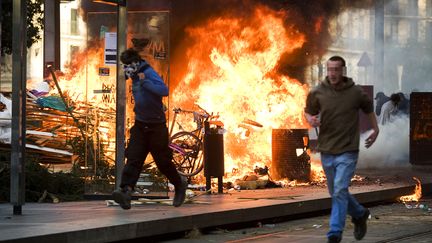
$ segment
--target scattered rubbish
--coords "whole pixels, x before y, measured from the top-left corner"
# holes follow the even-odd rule
[[[190,198],[195,197],[195,195],[194,191],[193,191],[189,189],[187,189],[186,192],[186,198]]]
[[[188,185],[188,187],[189,188],[195,191],[206,191],[206,185],[195,184],[192,184]]]
[[[267,166],[263,167],[261,167],[255,166],[254,173],[258,175],[268,175],[269,169]]]
[[[424,211],[432,211],[432,209],[426,204],[417,204],[413,205],[406,203],[404,203],[405,207],[408,209],[422,209]]]
[[[172,205],[172,199],[156,199],[140,198],[137,200],[133,200],[131,201],[131,205],[138,205],[153,204]],[[189,189],[187,189],[186,192],[186,198],[184,202],[184,204],[192,204],[190,203],[197,204],[212,204],[209,202],[196,200],[197,197],[207,194],[211,190],[202,192],[196,193]],[[117,206],[120,205],[113,200],[105,200],[107,206]]]
[[[408,209],[413,209],[413,206],[409,204],[405,204],[405,207]]]
[[[231,232],[227,229],[217,228],[215,230],[210,233],[215,234],[221,234],[227,233]]]
[[[311,227],[316,228],[317,228],[317,229],[322,227],[323,226],[319,224],[315,224]]]
[[[419,208],[425,211],[431,211],[431,207],[430,209],[429,206],[426,204],[421,204],[420,203]]]
[[[194,227],[194,228],[186,233],[184,238],[189,239],[194,239],[200,237],[202,234],[200,230],[196,227]]]
[[[59,198],[54,195],[55,194],[50,193],[46,190],[45,189],[41,197],[39,198],[38,203],[42,203],[47,197],[51,198],[53,203],[58,203],[60,202]]]

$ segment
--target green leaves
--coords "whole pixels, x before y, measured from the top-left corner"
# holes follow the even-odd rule
[[[27,42],[26,44],[28,48],[41,39],[41,32],[43,29],[43,9],[42,11],[43,0],[26,0],[27,12],[27,16],[26,20],[27,24]],[[1,42],[1,54],[12,54],[12,5],[12,0],[2,0],[1,3]]]

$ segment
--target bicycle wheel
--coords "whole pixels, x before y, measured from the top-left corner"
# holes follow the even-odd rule
[[[188,177],[193,176],[197,174],[202,170],[203,166],[202,159],[203,161],[203,144],[201,140],[194,134],[189,132],[181,131],[171,136],[169,146],[173,151],[173,161],[175,164],[177,169],[180,174]]]

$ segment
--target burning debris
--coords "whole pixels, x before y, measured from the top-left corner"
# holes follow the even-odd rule
[[[416,184],[415,189],[413,194],[400,197],[399,200],[405,204],[411,202],[418,202],[422,196],[422,191],[421,182],[418,178],[414,177],[413,178],[416,182]]]
[[[107,82],[103,82],[102,86],[103,94],[91,98],[86,92],[91,87],[85,83],[86,75],[91,78],[98,74],[97,65],[103,57],[101,47],[99,51],[90,51],[80,54],[86,58],[87,62],[83,62],[83,58],[77,57],[82,65],[71,63],[68,73],[56,73],[51,69],[52,78],[43,81],[29,80],[27,82],[30,89],[26,92],[27,96],[26,109],[26,147],[28,152],[38,155],[40,163],[50,165],[67,164],[69,169],[74,165],[86,169],[91,169],[95,174],[108,176],[110,163],[114,163],[114,158],[115,102],[111,98],[116,96],[111,85]],[[1,148],[10,149],[11,126],[10,125],[12,105],[11,100],[1,94],[1,103],[5,104],[4,109],[0,110],[0,115],[3,119],[1,129]],[[86,68],[87,63],[94,64],[92,68]]]
[[[225,124],[226,133],[225,138],[225,169],[230,172],[227,177],[236,177],[240,179],[252,171],[252,161],[260,161],[258,167],[270,167],[271,157],[271,129],[277,127],[306,127],[302,113],[307,87],[298,81],[276,73],[277,65],[279,60],[284,53],[290,53],[303,45],[305,41],[304,36],[293,25],[285,29],[284,22],[284,14],[259,5],[255,10],[253,15],[248,19],[232,16],[227,16],[210,19],[201,26],[187,28],[192,40],[187,55],[188,60],[187,73],[182,81],[172,90],[173,102],[183,107],[187,107],[194,101],[207,109],[218,112]],[[237,175],[232,174],[234,168],[242,172]],[[209,43],[203,46],[199,43]]]
[[[187,107],[196,102],[205,108],[219,113],[227,131],[225,135],[225,167],[228,172],[226,177],[233,181],[240,179],[249,174],[255,163],[260,167],[276,167],[272,163],[272,150],[271,135],[273,129],[298,129],[307,128],[303,115],[305,97],[309,88],[305,83],[304,73],[309,65],[318,61],[325,52],[330,42],[329,26],[331,19],[347,7],[371,7],[372,1],[353,1],[349,3],[344,1],[321,2],[311,6],[300,1],[202,1],[192,4],[183,4],[189,1],[176,1],[173,5],[173,19],[178,19],[172,28],[173,32],[174,53],[171,86],[172,102],[179,106]],[[303,182],[308,180],[310,164],[307,158],[308,154],[304,153],[297,172],[301,171]],[[197,12],[189,8],[197,8],[201,14],[184,16],[183,13]],[[320,177],[318,171],[315,176]]]

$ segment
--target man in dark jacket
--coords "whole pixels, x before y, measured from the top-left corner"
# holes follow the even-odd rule
[[[400,98],[400,100],[398,108],[401,113],[405,115],[409,115],[410,111],[410,102],[408,98],[401,92],[400,92],[396,94],[398,94]]]
[[[365,236],[367,228],[366,222],[369,216],[369,211],[358,203],[354,197],[349,193],[348,188],[355,171],[357,161],[359,152],[359,140],[360,136],[359,127],[359,109],[366,113],[373,127],[373,131],[366,140],[366,148],[370,147],[375,141],[379,132],[375,114],[373,111],[373,103],[368,97],[361,87],[356,85],[350,78],[343,76],[345,69],[345,60],[339,56],[332,56],[327,63],[327,77],[318,86],[311,90],[307,97],[305,111],[305,117],[311,126],[320,128],[319,130],[317,150],[321,152],[321,159],[323,168],[326,175],[328,189],[332,199],[332,207],[330,219],[330,229],[327,234],[328,242],[340,242],[342,238],[347,213],[351,215],[354,226],[354,235],[357,240],[361,240]]]
[[[125,154],[127,161],[122,173],[120,189],[115,190],[113,193],[114,200],[124,209],[131,209],[131,194],[139,178],[143,165],[148,153],[151,153],[158,168],[168,179],[175,187],[175,195],[173,200],[173,204],[176,208],[183,203],[185,198],[185,192],[187,188],[187,179],[183,176],[179,175],[172,160],[172,152],[168,145],[168,130],[162,101],[162,97],[168,96],[168,89],[162,79],[150,65],[146,61],[142,59],[137,51],[133,49],[128,49],[121,54],[120,59],[124,66],[125,75],[132,80],[132,89],[135,105],[134,109],[135,117],[135,122],[130,131],[130,140],[127,148]]]

